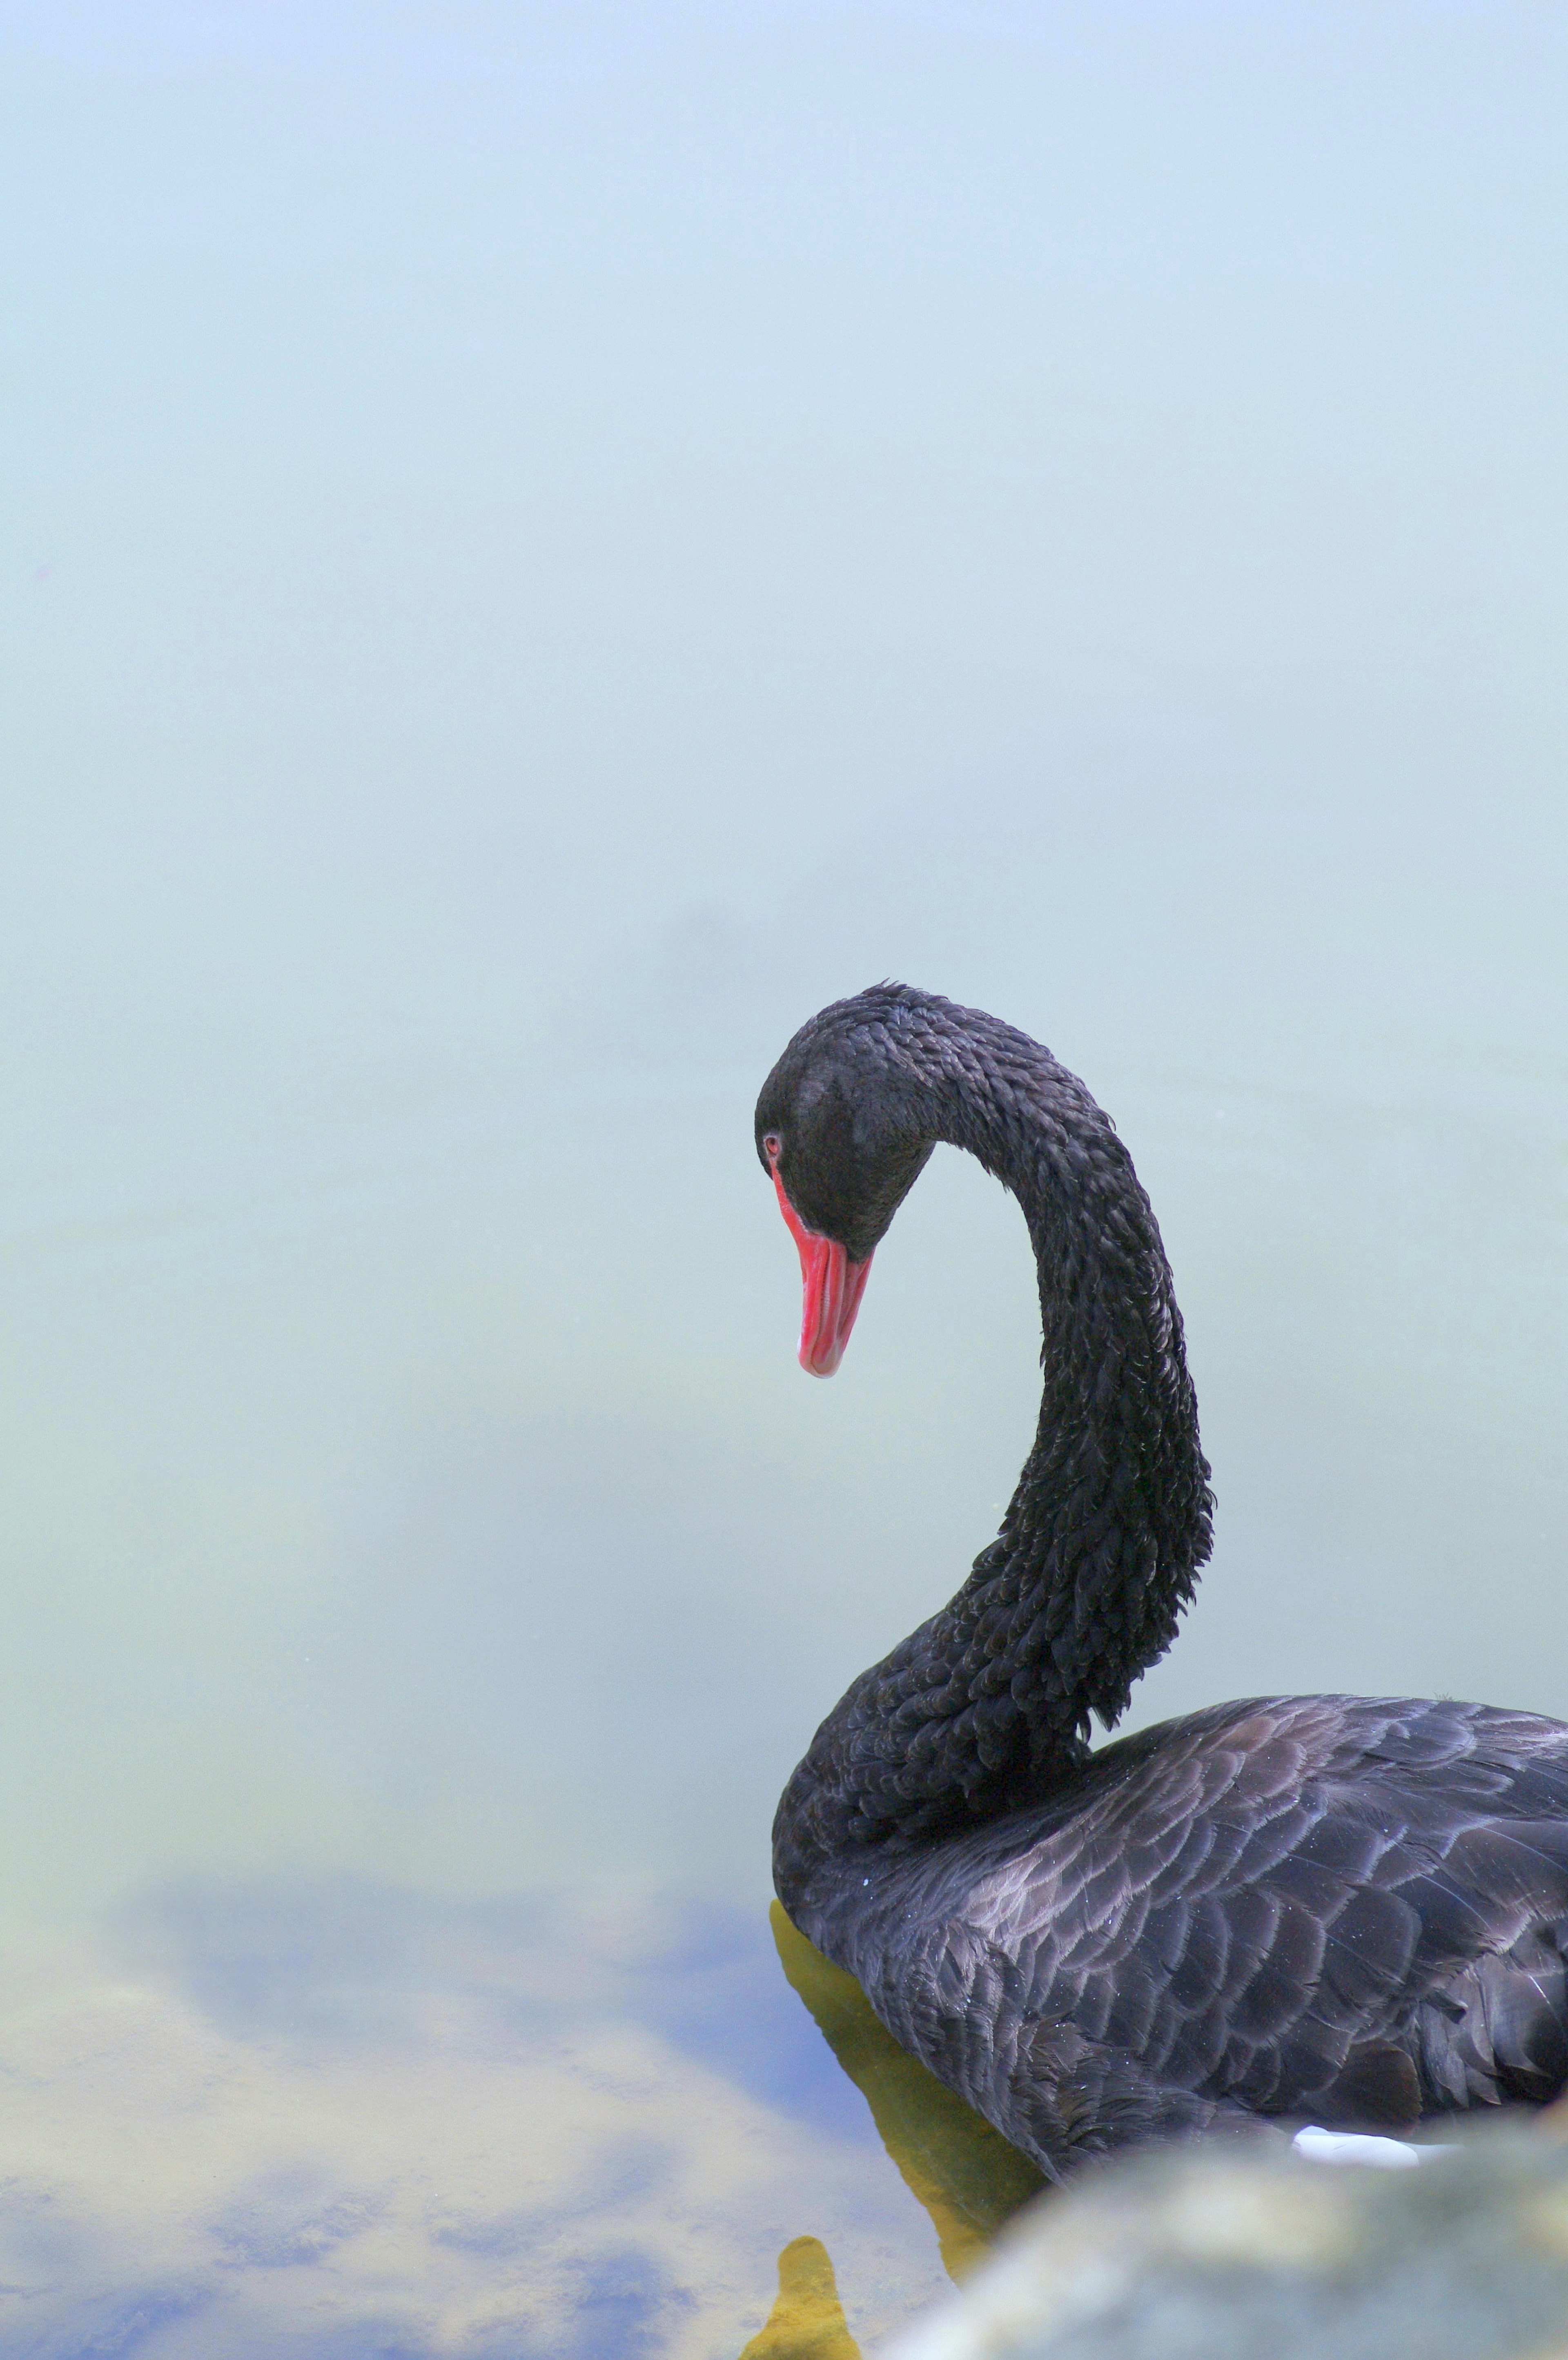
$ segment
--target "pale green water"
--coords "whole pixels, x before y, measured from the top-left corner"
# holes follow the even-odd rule
[[[1277,1687],[1446,1690],[1568,1713],[1562,1474],[1568,1217],[1563,730],[1563,25],[1541,10],[882,7],[14,7],[6,18],[10,516],[4,541],[3,1050],[5,2053],[28,2095],[6,2120],[16,2352],[655,2354],[729,2360],[762,2323],[784,2243],[820,2235],[862,2339],[938,2287],[937,2239],[773,1960],[764,1918],[772,1802],[811,1729],[850,1676],[950,1591],[990,1532],[1033,1427],[1035,1343],[1023,1226],[975,1169],[937,1157],[881,1253],[845,1370],[825,1387],[795,1369],[795,1262],[750,1148],[751,1101],[788,1032],[825,1000],[892,972],[1026,1025],[1085,1076],[1130,1141],[1172,1251],[1221,1506],[1215,1566],[1143,1716]]]

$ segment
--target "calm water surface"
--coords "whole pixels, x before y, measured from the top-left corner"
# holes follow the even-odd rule
[[[846,1989],[769,1926],[768,1822],[792,1764],[848,1680],[949,1594],[994,1526],[1034,1427],[1037,1346],[1023,1223],[976,1168],[938,1153],[882,1250],[843,1371],[815,1386],[795,1370],[796,1265],[749,1136],[757,1084],[805,1015],[887,973],[995,1011],[1050,1043],[1115,1115],[1154,1198],[1174,1263],[1221,1507],[1214,1566],[1138,1717],[1299,1687],[1469,1693],[1568,1715],[1562,1449],[1568,1325],[1568,803],[1563,794],[1563,24],[1547,11],[1036,5],[452,6],[25,0],[5,18],[17,488],[0,553],[7,680],[0,825],[0,1555],[1,2353],[25,2355],[720,2360],[881,2332],[937,2293],[1023,2188],[1016,2162],[886,2048]]]
[[[665,1895],[457,1904],[356,1880],[272,1878],[244,1883],[195,1880],[142,1897],[93,1947],[18,1946],[11,1963],[3,2051],[6,2081],[5,2349],[31,2352],[611,2355],[739,2353],[772,2313],[758,2354],[820,2354],[826,2328],[878,2333],[970,2265],[994,2230],[1039,2184],[1031,2168],[891,2042],[857,1991],[786,1926]]]

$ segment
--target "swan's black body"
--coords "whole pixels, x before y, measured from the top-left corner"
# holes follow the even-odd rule
[[[1456,2108],[1552,2098],[1568,2080],[1568,1727],[1533,1716],[1457,1703],[1318,1697],[1234,1702],[1090,1752],[1090,1713],[1113,1722],[1139,1675],[1166,1650],[1210,1547],[1212,1502],[1168,1267],[1151,1209],[1113,1128],[1080,1082],[1027,1037],[985,1015],[889,984],[824,1011],[796,1035],[762,1089],[758,1145],[806,1225],[867,1260],[938,1140],[968,1148],[1020,1198],[1039,1264],[1045,1389],[1037,1437],[1000,1532],[951,1602],[858,1680],[820,1729],[784,1795],[774,1828],[775,1885],[792,1920],[860,1983],[891,2031],[1053,2176],[1122,2143],[1282,2117],[1387,2131]]]

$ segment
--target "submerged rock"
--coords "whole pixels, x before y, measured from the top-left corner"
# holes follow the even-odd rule
[[[1143,2156],[1096,2170],[1025,2212],[955,2302],[889,2347],[885,2360],[1568,2360],[1568,2149],[1538,2130],[1492,2126],[1423,2161],[1420,2169],[1390,2170],[1354,2161],[1330,2165],[1292,2150],[1232,2147]]]
[[[832,2263],[819,2239],[805,2234],[792,2241],[778,2256],[779,2294],[765,2326],[744,2348],[740,2360],[861,2360],[861,2347],[850,2335],[842,2309]]]

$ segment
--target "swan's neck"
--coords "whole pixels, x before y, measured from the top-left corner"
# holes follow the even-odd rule
[[[823,1727],[780,1806],[780,1873],[861,1843],[924,1838],[1046,1796],[1083,1761],[1091,1712],[1109,1724],[1124,1710],[1134,1680],[1166,1651],[1210,1547],[1211,1495],[1169,1270],[1151,1208],[1114,1129],[1079,1081],[1013,1029],[956,1011],[964,1016],[960,1050],[914,1041],[905,1053],[921,1076],[931,1135],[968,1148],[1020,1198],[1036,1256],[1042,1312],[1044,1389],[1037,1435],[1000,1530],[950,1603],[859,1679]]]

